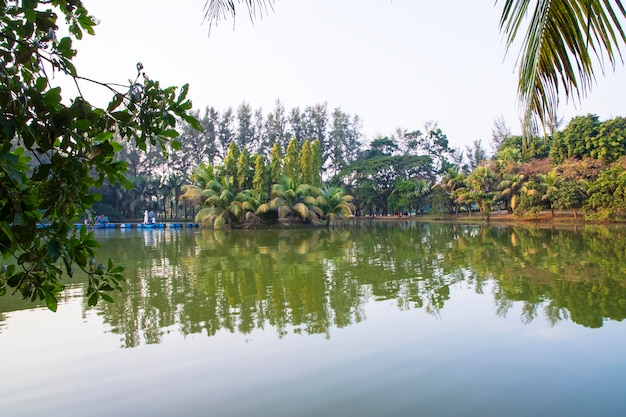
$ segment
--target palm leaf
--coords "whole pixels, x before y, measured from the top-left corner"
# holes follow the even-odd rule
[[[505,0],[499,28],[505,33],[507,50],[512,46],[525,22],[529,21],[518,59],[519,70],[518,93],[524,114],[524,126],[526,135],[535,128],[538,121],[545,128],[548,123],[556,118],[559,92],[564,92],[566,99],[574,98],[579,100],[586,95],[595,80],[594,69],[597,63],[604,72],[605,58],[614,69],[617,58],[622,59],[619,47],[622,42],[626,42],[626,37],[619,20],[626,16],[626,11],[619,0],[529,0]],[[535,9],[530,11],[532,3]]]

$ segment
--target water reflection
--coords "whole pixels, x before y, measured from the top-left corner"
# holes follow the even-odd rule
[[[272,329],[280,338],[290,332],[331,336],[332,327],[345,327],[365,320],[364,307],[368,302],[391,300],[401,309],[421,309],[445,320],[445,303],[451,298],[451,288],[461,286],[493,299],[495,315],[506,316],[515,304],[521,303],[523,323],[543,317],[553,324],[566,319],[587,327],[601,327],[606,319],[622,321],[626,314],[626,232],[624,228],[588,226],[576,231],[517,226],[513,227],[433,223],[364,221],[333,230],[277,230],[195,231],[179,230],[107,231],[102,234],[102,254],[126,265],[128,285],[113,304],[101,303],[96,310],[113,333],[120,335],[123,348],[160,342],[167,332],[214,335],[219,331],[249,333],[256,329]],[[0,311],[9,311],[5,303]]]

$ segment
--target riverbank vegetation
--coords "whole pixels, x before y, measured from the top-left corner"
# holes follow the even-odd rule
[[[552,218],[565,211],[577,220],[621,221],[626,219],[626,119],[619,117],[604,121],[591,114],[573,118],[564,128],[545,135],[515,136],[501,120],[496,120],[492,134],[492,156],[480,140],[463,149],[450,147],[446,133],[434,123],[428,123],[420,130],[397,129],[391,135],[375,137],[368,142],[360,130],[360,118],[336,109],[330,112],[324,104],[286,110],[278,100],[274,110],[264,116],[261,109],[253,111],[244,102],[235,112],[229,108],[221,113],[209,106],[202,115],[195,112],[204,130],[200,132],[185,126],[180,133],[181,149],[169,149],[169,158],[150,150],[146,153],[126,149],[120,155],[130,168],[126,176],[132,188],[105,183],[99,191],[104,198],[94,207],[112,218],[138,218],[146,208],[157,211],[160,217],[194,217],[208,225],[228,227],[285,217],[319,225],[351,215],[430,215],[442,217],[475,216],[487,219],[495,213],[507,213],[519,220],[538,219],[547,211]],[[331,216],[321,208],[330,190],[340,194],[346,203],[338,214]]]

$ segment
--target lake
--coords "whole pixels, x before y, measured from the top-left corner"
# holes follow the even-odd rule
[[[69,281],[55,313],[12,297],[0,297],[0,354],[4,361],[0,389],[2,416],[253,416],[258,417],[349,416],[625,416],[626,403],[626,227],[587,226],[569,230],[523,226],[490,226],[402,221],[370,221],[325,230],[245,230],[217,231],[198,229],[96,230],[101,255],[126,266],[126,290],[112,294],[117,301],[88,308],[81,279]]]

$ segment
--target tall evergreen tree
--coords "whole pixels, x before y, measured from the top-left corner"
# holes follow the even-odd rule
[[[309,140],[305,140],[300,150],[299,157],[299,167],[300,165],[299,178],[300,182],[311,185],[314,180],[314,162]]]
[[[262,155],[256,154],[254,161],[254,172],[252,186],[253,190],[257,196],[261,196],[266,192],[268,184],[267,178],[267,174],[266,170],[265,161]]]
[[[270,183],[276,183],[283,174],[283,155],[281,147],[279,143],[274,143],[271,154],[270,159],[269,171],[270,175]]]
[[[283,174],[295,180],[299,179],[299,164],[298,155],[299,153],[298,148],[298,144],[295,138],[289,142],[286,152],[283,169]]]
[[[262,150],[268,154],[263,155],[269,158],[269,152],[271,152],[275,143],[279,144],[281,148],[286,148],[288,141],[286,140],[287,134],[287,127],[288,121],[285,109],[282,103],[278,100],[277,100],[273,111],[269,113],[265,126],[266,133],[263,138]]]
[[[251,144],[253,144],[255,133],[253,119],[253,112],[250,105],[247,103],[242,103],[237,110],[237,131],[235,141],[240,149],[248,148],[246,149],[252,148]]]
[[[284,142],[280,144],[283,148],[287,147],[291,139],[295,139],[298,145],[303,142],[306,134],[306,120],[304,116],[301,112],[299,107],[294,107],[296,108],[292,108],[288,118],[289,121],[291,138],[287,135],[285,135]]]
[[[227,151],[231,142],[233,142],[235,135],[233,129],[233,123],[234,117],[232,108],[228,107],[222,114],[219,123],[218,134],[218,138],[221,160],[225,159]]]
[[[202,159],[209,162],[211,164],[215,163],[220,154],[218,135],[219,125],[219,113],[214,107],[206,107],[204,116],[200,121],[203,128],[201,144],[201,148],[197,151],[202,155]]]
[[[247,149],[243,148],[238,157],[236,167],[236,180],[237,186],[240,190],[248,188],[252,184],[249,184],[250,174],[250,166],[249,155]]]
[[[322,182],[321,180],[322,166],[322,157],[320,141],[316,139],[311,143],[312,163],[312,179],[310,184],[317,187],[320,187]]]
[[[322,159],[325,163],[325,169],[330,172],[330,176],[334,176],[346,165],[345,150],[344,146],[347,144],[347,138],[349,133],[350,117],[339,108],[334,109],[331,117],[332,119],[332,128],[329,135],[329,140],[327,145],[324,149]]]
[[[235,178],[237,174],[237,163],[239,156],[241,152],[239,148],[235,142],[231,142],[229,146],[225,157],[222,166],[222,175],[227,175],[233,178]]]

